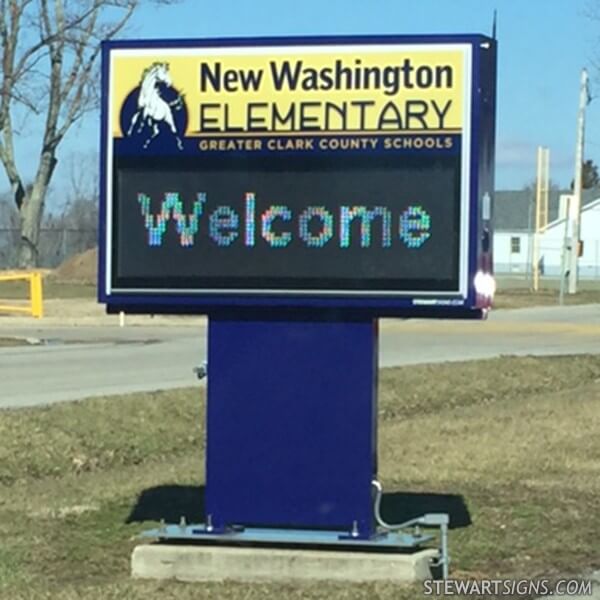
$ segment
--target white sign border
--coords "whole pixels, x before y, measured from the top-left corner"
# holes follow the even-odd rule
[[[472,43],[429,43],[417,44],[387,43],[333,45],[316,43],[308,45],[266,46],[163,47],[139,48],[110,48],[108,52],[108,87],[104,136],[106,141],[105,182],[105,293],[108,298],[113,294],[174,295],[204,295],[293,296],[391,297],[409,299],[414,297],[435,296],[442,298],[461,296],[466,300],[469,284],[470,196],[472,94]],[[283,289],[235,289],[219,288],[215,289],[197,288],[176,289],[154,288],[112,288],[113,216],[113,112],[112,108],[113,80],[113,58],[125,56],[154,58],[158,53],[165,58],[172,56],[223,56],[240,54],[247,55],[275,55],[299,53],[305,54],[362,52],[367,53],[390,51],[424,52],[433,50],[463,51],[463,120],[461,152],[460,243],[459,248],[459,285],[457,290],[431,291],[363,290],[331,289],[327,290]]]

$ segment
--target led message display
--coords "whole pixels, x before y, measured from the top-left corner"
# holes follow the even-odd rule
[[[269,171],[245,161],[206,161],[196,167],[149,170],[144,165],[120,168],[116,179],[116,195],[121,199],[117,215],[116,286],[121,287],[166,289],[170,288],[221,289],[323,290],[336,289],[385,291],[456,289],[458,279],[460,178],[455,157],[401,161],[358,157],[353,160],[326,159],[301,161],[301,169],[290,170],[289,160],[271,161]]]

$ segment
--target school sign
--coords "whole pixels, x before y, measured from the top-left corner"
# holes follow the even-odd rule
[[[229,305],[350,308],[385,314],[477,315],[490,304],[495,95],[495,41],[482,36],[256,39],[205,41],[109,42],[103,48],[101,297],[113,310],[204,312],[216,307]]]

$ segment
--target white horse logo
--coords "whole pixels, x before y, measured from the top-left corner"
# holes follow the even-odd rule
[[[162,122],[166,123],[175,137],[179,150],[183,150],[183,144],[176,127],[172,109],[180,111],[183,106],[183,95],[179,94],[174,101],[168,102],[160,96],[159,84],[163,83],[168,87],[172,87],[172,83],[168,63],[155,62],[142,73],[140,88],[137,104],[138,109],[132,117],[127,136],[131,136],[137,123],[137,134],[141,133],[146,126],[151,128],[151,132],[142,147],[147,148],[150,144],[160,133],[159,124]]]

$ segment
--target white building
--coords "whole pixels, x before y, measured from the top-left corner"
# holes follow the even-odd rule
[[[494,269],[497,274],[524,274],[531,271],[533,256],[533,200],[529,191],[497,192],[494,210]],[[579,261],[579,276],[583,278],[600,278],[600,192],[596,190],[585,190],[583,197],[583,206],[581,216],[581,239],[583,243],[583,253]],[[549,213],[550,221],[539,238],[539,254],[543,267],[543,275],[559,276],[561,271],[562,253],[566,222],[565,218],[566,206],[560,206],[560,192],[552,192],[549,201]]]

